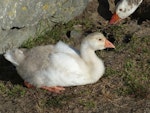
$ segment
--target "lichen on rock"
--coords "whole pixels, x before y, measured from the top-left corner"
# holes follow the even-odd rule
[[[42,30],[48,27],[52,28],[56,23],[65,23],[72,19],[76,16],[82,13],[86,6],[89,1],[90,0],[79,0],[81,1],[73,0],[27,0],[2,0],[4,1],[0,1],[0,27],[1,25],[0,34],[0,53],[4,53],[3,49],[9,48],[9,46],[12,42],[13,47],[18,47],[22,42],[26,40],[30,37],[35,35],[37,29],[39,29],[38,26]],[[48,26],[45,25],[49,24],[48,25]]]

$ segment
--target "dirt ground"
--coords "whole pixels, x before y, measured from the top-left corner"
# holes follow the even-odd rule
[[[23,81],[16,72],[15,67],[5,60],[1,54],[0,59],[0,113],[150,113],[150,61],[150,50],[149,52],[150,44],[150,21],[149,17],[144,18],[140,16],[139,12],[137,12],[130,17],[122,21],[116,25],[108,26],[108,21],[112,14],[111,12],[114,8],[114,4],[109,6],[105,0],[91,0],[88,6],[83,13],[74,20],[83,20],[84,22],[82,26],[82,32],[87,33],[96,31],[100,31],[104,33],[108,38],[116,46],[115,50],[109,49],[97,53],[104,61],[106,68],[106,72],[104,75],[97,83],[89,85],[72,87],[67,87],[65,91],[60,94],[53,93],[39,89],[34,88],[32,89],[28,89],[23,86]],[[112,0],[108,1],[111,3]],[[87,20],[87,23],[84,21]],[[147,9],[145,12],[147,13]]]

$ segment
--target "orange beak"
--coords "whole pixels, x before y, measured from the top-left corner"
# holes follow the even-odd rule
[[[105,42],[105,47],[108,48],[115,48],[115,47],[111,42],[106,39]]]
[[[117,23],[120,19],[120,17],[115,13],[114,12],[113,17],[112,15],[110,22],[109,20],[109,24],[113,24]]]

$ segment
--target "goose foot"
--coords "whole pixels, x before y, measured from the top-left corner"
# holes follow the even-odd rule
[[[24,80],[24,85],[28,88],[33,88],[34,86],[29,83],[25,81]]]
[[[61,93],[60,92],[65,90],[66,89],[60,86],[56,86],[52,87],[43,86],[43,87],[40,88],[43,89],[47,90],[51,92],[57,93]],[[24,80],[24,85],[28,88],[32,88],[35,87],[31,84],[25,81]]]
[[[44,86],[40,88],[47,90],[51,92],[58,93],[60,93],[60,91],[64,91],[66,89],[64,87],[58,86],[50,87]]]

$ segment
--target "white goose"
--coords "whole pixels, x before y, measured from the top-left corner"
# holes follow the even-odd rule
[[[114,24],[118,22],[119,20],[124,19],[131,15],[139,6],[142,2],[144,0],[121,0],[117,3],[115,12],[112,17],[109,23],[110,24]]]
[[[102,60],[98,58],[96,54],[95,53],[96,50],[101,50],[107,48],[115,48],[115,46],[105,38],[103,34],[97,32],[95,33],[89,34],[88,36],[83,39],[80,50],[80,54],[76,53],[76,51],[64,43],[60,41],[55,45],[38,46],[28,50],[26,49],[20,49],[8,50],[4,56],[5,56],[5,58],[16,66],[17,71],[20,75],[25,81],[25,85],[28,87],[32,87],[32,86],[48,90],[54,92],[58,93],[62,90],[66,89],[62,87],[73,86],[82,85],[94,83],[100,79],[104,73],[105,68]]]

